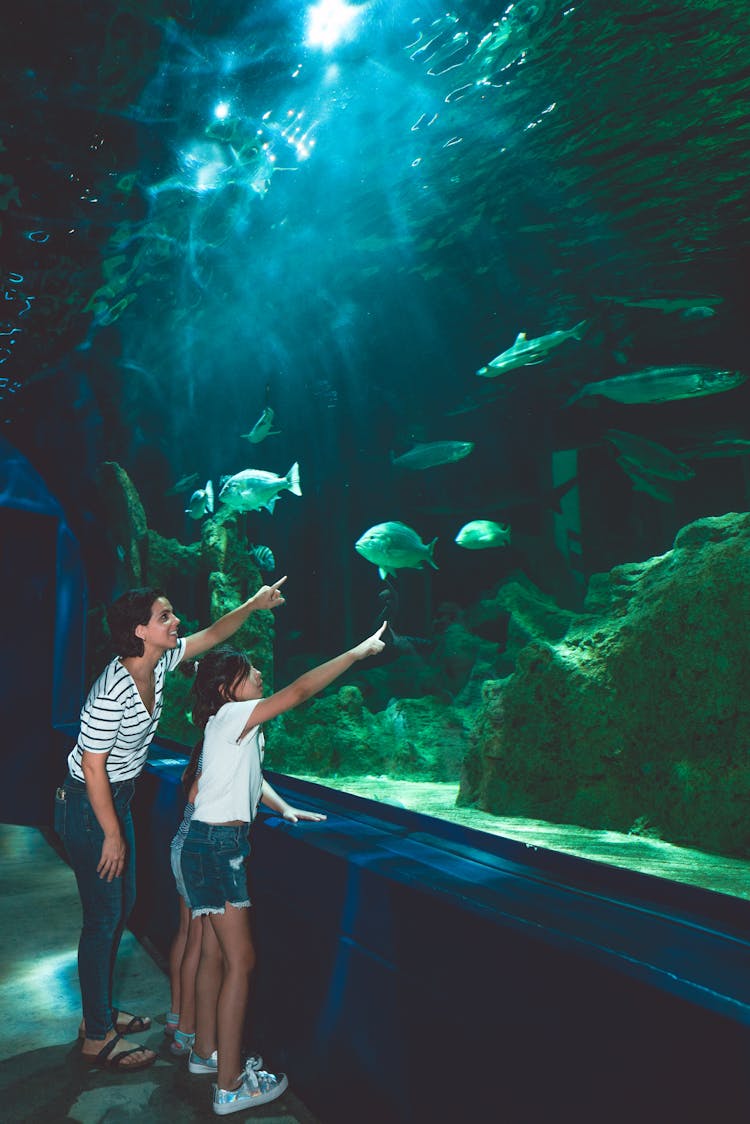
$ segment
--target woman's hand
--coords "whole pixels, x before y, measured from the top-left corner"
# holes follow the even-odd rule
[[[285,603],[285,599],[278,588],[286,582],[288,576],[284,576],[271,585],[263,586],[259,589],[253,597],[249,599],[251,605],[254,610],[267,609],[272,610]]]
[[[371,656],[377,654],[382,651],[385,646],[384,642],[380,639],[388,624],[385,620],[378,630],[371,636],[352,649],[352,654],[357,661]]]
[[[111,882],[113,878],[121,876],[124,868],[126,853],[126,845],[123,836],[119,834],[111,836],[105,835],[100,860],[96,871],[102,879]]]

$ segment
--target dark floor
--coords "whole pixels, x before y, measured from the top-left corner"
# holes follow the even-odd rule
[[[211,1078],[189,1076],[184,1060],[174,1058],[164,1047],[163,1022],[169,1002],[168,979],[130,932],[125,933],[119,957],[115,996],[125,1009],[152,1015],[153,1029],[138,1039],[161,1053],[154,1067],[131,1075],[86,1070],[78,1064],[77,1030],[80,1018],[80,1000],[77,984],[76,950],[80,921],[80,907],[73,873],[37,829],[0,824],[0,893],[4,907],[0,932],[0,1072],[0,1120],[5,1124],[18,1122],[104,1124],[199,1121],[214,1118],[210,1105]],[[315,1119],[290,1089],[280,1100],[252,1111],[233,1114],[233,1121],[256,1120],[271,1124],[317,1124]],[[273,1058],[267,1058],[266,1067],[273,1069]]]

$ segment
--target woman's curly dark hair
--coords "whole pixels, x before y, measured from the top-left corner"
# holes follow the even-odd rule
[[[150,587],[142,587],[126,591],[112,603],[107,611],[107,619],[113,646],[116,654],[122,657],[136,657],[144,655],[144,643],[135,633],[135,627],[149,623],[153,604],[158,598],[166,596],[161,589]]]

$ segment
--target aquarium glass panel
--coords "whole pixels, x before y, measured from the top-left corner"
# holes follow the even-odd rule
[[[384,651],[351,666],[318,696],[267,724],[267,763],[275,770],[498,835],[746,898],[750,896],[750,648],[750,363],[748,359],[749,41],[746,0],[461,1],[450,11],[428,0],[107,3],[52,6],[30,0],[4,29],[0,137],[0,404],[5,431],[42,472],[81,541],[91,585],[90,680],[107,658],[103,606],[127,586],[149,584],[165,589],[188,635],[285,574],[284,606],[253,618],[236,638],[276,690],[383,627]],[[190,748],[198,736],[190,718],[190,678],[173,675],[160,733]]]

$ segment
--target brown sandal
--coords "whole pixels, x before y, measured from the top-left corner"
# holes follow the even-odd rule
[[[115,1029],[118,1034],[124,1035],[147,1032],[151,1027],[151,1018],[148,1016],[131,1016],[126,1013],[121,1013],[115,1008],[113,1012],[115,1020]]]
[[[152,1021],[149,1016],[131,1016],[127,1013],[121,1013],[117,1009],[113,1009],[114,1030],[120,1035],[139,1034],[150,1030]],[[83,1040],[86,1036],[84,1023],[82,1021],[78,1031],[78,1038]]]
[[[155,1052],[139,1045],[132,1049],[119,1052],[112,1056],[112,1051],[117,1043],[121,1040],[122,1035],[116,1034],[98,1053],[90,1055],[82,1052],[81,1059],[84,1065],[89,1068],[97,1068],[125,1072],[135,1072],[147,1068],[155,1062],[157,1056]],[[123,1060],[141,1051],[153,1055],[144,1061],[131,1063],[123,1065]]]

